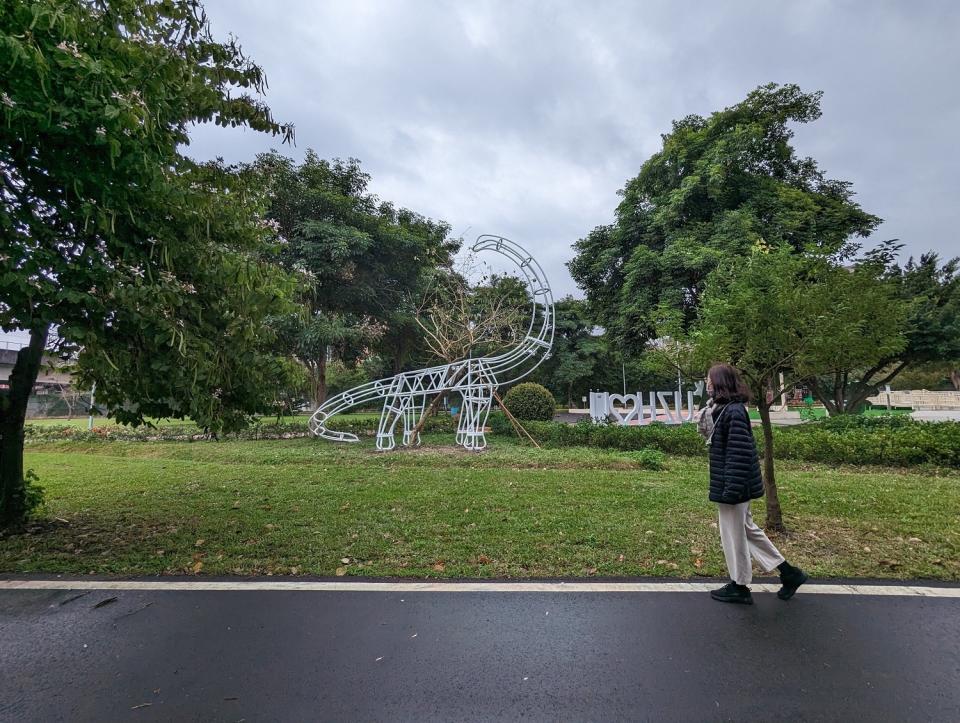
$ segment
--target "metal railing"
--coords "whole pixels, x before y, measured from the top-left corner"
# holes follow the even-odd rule
[[[881,391],[878,395],[867,398],[867,401],[875,406],[883,406],[889,403],[892,407],[910,408],[914,410],[960,410],[960,391],[899,390],[889,392]]]

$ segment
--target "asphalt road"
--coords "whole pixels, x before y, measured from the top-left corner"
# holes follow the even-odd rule
[[[136,591],[0,590],[0,721],[477,720],[960,720],[960,598],[891,597],[802,593],[786,604],[768,593],[756,594],[754,607],[718,604],[699,592],[578,592]]]

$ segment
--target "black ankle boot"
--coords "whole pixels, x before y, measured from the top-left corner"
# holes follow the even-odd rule
[[[790,565],[784,561],[779,568],[781,571],[780,577],[782,585],[781,589],[777,593],[778,598],[782,600],[788,600],[793,597],[799,587],[809,580],[809,575],[799,568]]]
[[[722,602],[738,603],[743,604],[753,604],[753,599],[749,587],[737,584],[732,581],[720,589],[711,591],[711,597],[715,600]]]

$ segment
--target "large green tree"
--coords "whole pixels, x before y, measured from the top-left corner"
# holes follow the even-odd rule
[[[908,368],[941,363],[946,365],[960,357],[960,259],[955,258],[941,264],[935,253],[924,254],[917,260],[911,258],[902,266],[893,262],[897,247],[887,246],[871,257],[869,265],[862,265],[858,270],[861,274],[882,265],[886,268],[885,277],[897,299],[898,313],[906,343],[892,348],[876,340],[888,352],[875,358],[869,364],[855,363],[856,359],[835,358],[831,373],[806,380],[809,386],[831,415],[855,412],[862,408],[867,398]],[[847,331],[858,340],[875,337],[889,329],[889,317],[877,326]],[[865,309],[869,299],[860,297]],[[855,284],[856,273],[849,281]]]
[[[211,35],[203,10],[197,0],[39,0],[0,4],[0,324],[4,331],[28,331],[30,344],[20,351],[7,388],[0,392],[0,524],[17,523],[27,513],[31,497],[23,474],[23,429],[25,410],[51,330],[56,329],[60,353],[77,356],[80,379],[97,385],[97,396],[124,422],[139,423],[147,416],[188,416],[213,430],[237,426],[266,406],[284,363],[270,352],[266,315],[282,310],[287,278],[263,257],[272,231],[261,222],[263,198],[249,177],[217,164],[198,165],[180,153],[193,122],[245,127],[290,138],[293,128],[277,123],[257,96],[266,87],[262,70],[245,56],[234,41],[218,42]]]
[[[774,248],[758,243],[744,258],[723,263],[709,276],[697,320],[690,336],[703,372],[714,361],[728,361],[739,369],[749,385],[761,419],[764,442],[763,476],[767,514],[766,526],[777,531],[784,528],[775,473],[771,407],[779,396],[799,380],[830,373],[845,367],[868,366],[904,347],[902,330],[904,311],[892,287],[883,276],[883,267],[868,257],[849,268],[833,257],[820,254],[797,254],[787,245]]]
[[[381,200],[367,190],[370,180],[356,159],[326,161],[309,149],[302,164],[275,153],[261,155],[254,166],[264,179],[271,195],[270,215],[283,243],[283,264],[307,279],[301,299],[305,312],[282,323],[290,350],[306,367],[311,377],[311,400],[320,404],[326,397],[326,366],[331,356],[353,363],[383,338],[387,324],[410,326],[426,276],[436,269],[447,266],[460,244],[448,238],[449,226]],[[410,350],[401,344],[395,350],[400,367]]]
[[[606,328],[624,350],[640,350],[656,332],[658,315],[679,311],[685,329],[695,318],[707,277],[722,260],[745,255],[757,241],[801,251],[832,253],[842,248],[851,236],[867,236],[880,221],[854,203],[849,183],[827,178],[813,159],[798,157],[792,145],[791,123],[808,123],[820,117],[820,93],[803,93],[797,86],[768,84],[753,91],[742,102],[704,118],[695,114],[674,122],[671,132],[663,136],[663,148],[644,163],[638,175],[625,184],[613,224],[600,226],[575,244],[576,257],[569,263],[570,273],[584,292],[598,323]]]

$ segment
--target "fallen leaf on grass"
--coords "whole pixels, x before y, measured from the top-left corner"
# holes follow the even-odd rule
[[[694,564],[695,568],[700,569],[702,568],[703,564],[703,562],[701,558],[696,558],[694,562]]]
[[[588,575],[596,575],[598,571],[596,567],[586,568],[585,573]]]
[[[620,554],[618,557],[618,562],[622,562],[621,563],[625,561],[625,556],[624,554]]]
[[[492,562],[491,558],[484,554],[480,554],[482,555],[478,556],[477,560],[479,564],[488,564]]]
[[[864,546],[863,549],[863,551],[869,553],[871,552],[871,548],[868,546]]]
[[[196,561],[192,567],[193,574],[197,574],[202,570],[203,566],[203,562],[199,560],[197,561]]]
[[[445,570],[445,564],[442,560],[437,562],[432,565],[432,569],[436,571],[441,572]]]
[[[349,557],[345,557],[340,559],[341,563],[345,564],[349,564],[350,560],[350,558]]]
[[[338,567],[335,572],[336,576],[345,576],[347,572],[346,568],[344,567]]]
[[[205,539],[201,538],[197,539],[195,543],[195,547],[200,547],[205,543]]]

